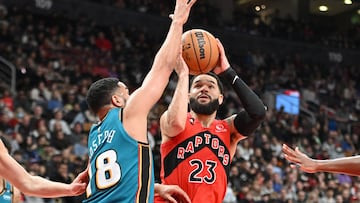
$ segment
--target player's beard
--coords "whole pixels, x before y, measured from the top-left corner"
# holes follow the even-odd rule
[[[195,98],[190,98],[190,109],[196,113],[198,114],[205,115],[210,115],[217,111],[219,107],[219,103],[218,99],[214,99],[210,101],[210,102],[206,104],[202,104],[198,102]]]

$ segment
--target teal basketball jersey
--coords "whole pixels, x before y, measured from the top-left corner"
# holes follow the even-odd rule
[[[7,181],[3,180],[3,189],[0,193],[0,203],[12,203],[13,195],[13,189],[12,185],[8,182]]]
[[[151,151],[149,144],[139,142],[132,138],[124,129],[121,121],[122,117],[122,109],[118,108],[113,108],[107,114],[103,121],[91,127],[88,140],[89,155],[90,163],[89,174],[90,180],[86,192],[86,199],[82,202],[87,203],[152,203],[154,196],[154,175]]]

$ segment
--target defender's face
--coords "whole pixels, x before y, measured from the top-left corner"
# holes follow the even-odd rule
[[[122,82],[118,82],[118,88],[112,97],[112,101],[114,105],[120,107],[124,108],[129,97],[129,90],[127,86]]]
[[[118,83],[119,89],[120,96],[121,95],[126,98],[126,100],[128,99],[129,95],[129,90],[127,86],[122,82],[119,81]]]

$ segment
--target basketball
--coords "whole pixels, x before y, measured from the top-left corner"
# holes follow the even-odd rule
[[[192,29],[183,33],[182,38],[182,55],[185,61],[189,68],[189,74],[194,75],[198,75],[202,73],[206,73],[212,70],[216,65],[218,61],[219,57],[219,52],[216,40],[214,36],[206,30],[200,29]]]

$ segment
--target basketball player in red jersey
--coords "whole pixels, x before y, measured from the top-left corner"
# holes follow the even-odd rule
[[[230,66],[221,42],[217,40],[220,56],[218,64],[213,71],[214,73],[201,74],[194,77],[190,87],[190,92],[188,92],[189,80],[188,69],[182,58],[176,70],[178,77],[178,83],[171,103],[168,108],[161,117],[160,124],[162,136],[161,153],[162,160],[161,177],[162,184],[172,184],[179,185],[189,196],[192,202],[199,203],[204,202],[221,203],[224,197],[227,186],[227,178],[232,158],[235,152],[238,141],[251,135],[259,126],[264,119],[266,113],[264,104],[258,97],[243,81]],[[216,119],[218,107],[222,104],[224,99],[223,90],[220,79],[223,81],[228,81],[238,96],[245,109],[223,120]],[[155,202],[162,202],[157,196]],[[186,112],[190,103],[190,112]]]

